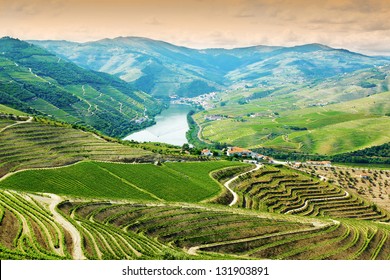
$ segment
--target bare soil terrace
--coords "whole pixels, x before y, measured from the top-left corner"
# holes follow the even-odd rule
[[[313,166],[303,165],[300,170],[313,174],[321,176],[322,179],[335,184],[350,192],[357,194],[372,202],[390,212],[390,170],[385,170],[367,169],[347,167],[341,167],[335,166],[331,167]]]

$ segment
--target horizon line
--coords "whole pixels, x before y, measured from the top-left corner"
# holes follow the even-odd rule
[[[113,40],[131,38],[144,39],[163,43],[172,45],[178,47],[196,50],[202,51],[203,50],[212,50],[218,49],[229,50],[251,48],[259,47],[280,48],[290,48],[306,46],[311,45],[316,45],[326,47],[332,50],[342,50],[366,56],[377,57],[390,57],[390,53],[388,54],[367,54],[363,52],[353,51],[347,48],[339,47],[334,47],[327,44],[317,42],[313,42],[294,45],[271,45],[259,44],[247,45],[232,47],[206,47],[202,48],[196,47],[192,47],[187,45],[174,43],[172,42],[159,39],[141,36],[131,35],[124,36],[124,35],[119,36],[115,37],[106,37],[99,39],[88,40],[84,41],[63,39],[23,39],[7,35],[5,35],[0,38],[10,38],[28,42],[31,41],[60,41],[72,43],[85,44],[93,43],[106,40]]]

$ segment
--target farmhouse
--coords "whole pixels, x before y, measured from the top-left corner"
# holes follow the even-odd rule
[[[201,151],[201,155],[204,156],[211,156],[214,154],[208,149],[204,149]]]
[[[266,160],[267,156],[260,154],[252,152],[252,158],[258,160]]]
[[[244,156],[251,157],[255,154],[251,151],[243,148],[237,147],[228,147],[227,154],[227,156],[233,156],[235,155],[240,156]]]
[[[360,178],[365,179],[369,179],[370,177],[370,175],[365,173],[361,173],[363,174],[360,174]]]

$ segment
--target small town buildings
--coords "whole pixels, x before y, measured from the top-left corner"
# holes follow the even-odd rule
[[[294,162],[293,167],[296,168],[300,168],[302,165],[302,163],[300,162]]]
[[[204,156],[211,156],[214,154],[208,149],[204,149],[201,151],[201,155]]]
[[[247,149],[242,148],[238,147],[228,147],[227,154],[227,156],[236,156],[234,155],[241,156],[251,157],[255,154],[253,152]]]

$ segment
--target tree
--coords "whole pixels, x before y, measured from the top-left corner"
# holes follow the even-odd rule
[[[182,151],[189,151],[190,149],[189,144],[188,143],[184,143],[182,146]]]

